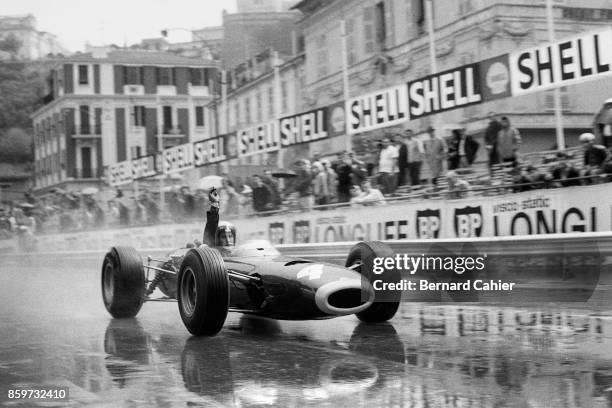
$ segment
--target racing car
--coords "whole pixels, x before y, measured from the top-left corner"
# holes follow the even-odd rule
[[[131,318],[136,316],[145,301],[177,301],[180,315],[185,326],[191,334],[213,336],[221,330],[229,312],[238,312],[282,320],[301,320],[322,319],[354,314],[363,322],[382,322],[393,318],[399,306],[399,298],[379,300],[373,288],[372,260],[377,257],[393,257],[394,253],[388,245],[378,241],[356,243],[349,252],[344,266],[285,256],[265,240],[255,240],[223,251],[203,245],[182,248],[172,251],[163,260],[148,256],[145,264],[136,249],[129,247],[112,247],[104,258],[101,276],[103,303],[113,318]],[[399,280],[399,272],[389,271],[385,279]],[[162,292],[163,297],[155,297],[156,289]]]

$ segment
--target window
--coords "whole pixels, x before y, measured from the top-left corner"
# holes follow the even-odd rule
[[[271,87],[268,90],[268,116],[271,118],[275,117],[274,116],[274,89],[275,88]]]
[[[262,115],[261,96],[261,92],[258,91],[255,96],[255,97],[256,119],[258,123],[263,121]]]
[[[172,122],[172,107],[170,106],[163,106],[163,126],[164,134],[169,134],[173,127]]]
[[[90,114],[89,106],[85,105],[83,105],[79,107],[80,115],[80,134],[90,134],[90,123],[89,112]]]
[[[373,7],[365,7],[363,10],[363,23],[364,37],[364,41],[365,49],[364,47],[365,54],[370,54],[375,51],[374,32],[374,14]]]
[[[316,52],[317,76],[319,78],[326,76],[328,73],[328,52],[326,44],[327,44],[327,39],[325,34],[321,34],[317,39],[316,44],[317,51]]]
[[[89,81],[88,80],[88,66],[86,65],[79,65],[78,68],[79,85],[87,85]]]
[[[282,81],[281,84],[281,99],[282,113],[286,113],[288,110],[288,85],[287,81]]]
[[[469,13],[473,11],[473,7],[472,0],[459,0],[459,14],[461,15]]]
[[[196,126],[199,127],[203,127],[204,125],[204,107],[202,106],[196,106],[195,109],[195,116]]]
[[[138,158],[142,156],[142,153],[141,146],[131,146],[130,149],[131,158],[133,159]]]
[[[124,66],[124,83],[129,85],[133,85],[142,84],[142,77],[143,79],[142,71],[142,67],[130,66]]]
[[[234,105],[235,115],[236,124],[239,125],[241,125],[242,124],[240,112],[240,106],[237,100]]]
[[[95,134],[97,135],[101,135],[101,129],[102,125],[101,121],[102,115],[102,108],[95,108],[95,120],[94,124],[95,128]]]
[[[190,71],[191,81],[190,81],[193,86],[207,86],[208,80],[208,74],[206,69],[204,68],[191,68]]]
[[[244,105],[245,119],[246,123],[251,123],[252,119],[251,116],[250,103],[250,99],[249,97],[245,97],[244,101]]]
[[[145,107],[143,106],[134,106],[133,109],[133,125],[139,127],[144,127],[145,125]]]
[[[424,34],[425,30],[425,23],[426,15],[425,0],[412,0],[412,12],[413,20],[417,27],[417,35]]]
[[[375,15],[376,37],[376,41],[379,47],[384,49],[385,47],[386,36],[385,13],[384,3],[385,2],[381,1],[375,5]]]
[[[157,84],[160,85],[172,85],[174,84],[173,80],[172,69],[170,68],[162,67],[158,67],[157,70]]]

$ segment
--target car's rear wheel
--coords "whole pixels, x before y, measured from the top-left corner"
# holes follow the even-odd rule
[[[115,318],[131,318],[136,316],[142,306],[144,300],[145,282],[145,276],[144,269],[141,257],[135,249],[130,247],[113,247],[106,255],[103,262],[101,277],[102,295],[105,307],[110,314]]]
[[[346,266],[358,272],[371,283],[376,279],[382,279],[386,282],[397,282],[401,279],[398,270],[391,270],[385,271],[383,275],[374,275],[373,269],[374,258],[380,257],[384,258],[389,257],[394,257],[395,253],[387,244],[376,241],[361,242],[353,246],[349,252],[346,262]],[[365,322],[381,322],[389,320],[395,315],[398,310],[401,296],[401,292],[395,292],[390,294],[385,293],[385,299],[380,299],[380,294],[377,293],[373,304],[366,309],[356,314],[359,319]]]
[[[181,265],[178,277],[177,297],[180,315],[188,331],[194,335],[215,335],[221,330],[226,319],[229,307],[229,280],[221,254],[217,250],[209,248],[196,248],[188,251]]]

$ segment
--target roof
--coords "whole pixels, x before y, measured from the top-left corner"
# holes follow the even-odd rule
[[[94,56],[92,52],[77,54],[65,58],[62,62],[89,62],[98,63],[103,62],[121,64],[150,65],[177,65],[194,66],[211,67],[217,64],[212,60],[206,60],[186,57],[172,53],[160,51],[123,49],[118,50],[113,50],[106,52],[106,55]]]

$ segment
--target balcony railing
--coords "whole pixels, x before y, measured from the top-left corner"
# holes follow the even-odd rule
[[[101,178],[103,173],[103,169],[101,168],[90,168],[84,167],[86,168],[76,168],[75,171],[77,180],[78,179],[80,179]]]

